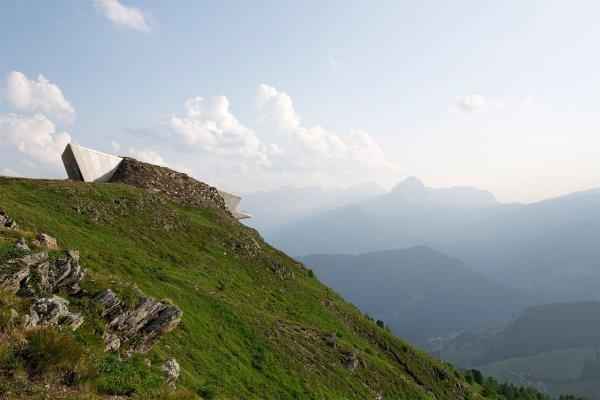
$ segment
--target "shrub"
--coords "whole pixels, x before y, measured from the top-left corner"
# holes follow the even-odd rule
[[[73,371],[79,362],[83,354],[83,350],[80,344],[69,334],[63,333],[51,328],[39,329],[27,334],[27,343],[23,349],[19,352],[19,356],[22,360],[29,374],[33,376],[43,375],[51,370],[61,372]]]
[[[7,343],[3,343],[5,344],[0,344],[0,376],[4,373],[12,373],[16,369],[17,365],[17,358],[13,348]]]
[[[216,389],[213,385],[209,384],[204,384],[206,385],[200,386],[197,390],[197,392],[203,399],[208,400],[212,400],[216,398]]]
[[[146,366],[142,358],[137,355],[128,360],[121,360],[115,355],[112,354],[105,357],[100,363],[98,367],[99,376],[97,382],[97,388],[100,393],[112,395],[131,395],[135,393],[140,394],[158,392],[163,383],[162,376],[157,372]]]

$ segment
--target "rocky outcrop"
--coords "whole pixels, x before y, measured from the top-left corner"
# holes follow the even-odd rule
[[[166,361],[161,368],[165,376],[168,385],[174,388],[179,377],[180,373],[180,366],[176,359],[172,358]]]
[[[134,159],[125,157],[122,161],[110,181],[118,183],[122,183],[141,188],[154,192],[163,194],[174,202],[188,206],[216,208],[221,210],[231,215],[227,208],[224,200],[216,188],[194,179],[186,174],[174,171],[170,169],[138,161]]]
[[[59,257],[50,260],[47,252],[29,254],[22,257],[10,260],[0,266],[0,288],[24,297],[41,297],[51,295],[62,290],[69,294],[76,294],[81,290],[79,285],[85,274],[79,263],[79,253],[75,251],[67,251]]]
[[[69,301],[59,296],[54,296],[49,298],[42,298],[36,299],[30,308],[30,315],[26,317],[25,327],[30,328],[56,326],[54,327],[68,327],[73,330],[75,330],[80,327],[84,320],[81,314],[71,313],[68,308]]]
[[[39,233],[36,237],[36,238],[32,243],[36,246],[45,248],[49,250],[58,250],[59,248],[57,241],[55,238],[47,234],[43,233]]]
[[[341,353],[342,357],[342,365],[346,368],[352,371],[356,370],[360,365],[360,360],[356,351],[354,350],[350,350],[352,351],[344,351]]]
[[[143,353],[148,352],[157,339],[164,334],[173,330],[180,323],[183,312],[178,307],[167,302],[156,300],[145,296],[133,309],[127,309],[110,289],[101,293],[97,298],[102,307],[102,316],[108,321],[104,338],[106,351],[118,351],[122,345],[128,344],[128,351]]]
[[[79,285],[85,274],[79,263],[79,254],[75,251],[68,251],[56,258],[50,259],[46,251],[26,255],[9,260],[0,265],[0,288],[21,297],[34,298],[29,314],[24,316],[24,324],[27,329],[50,326],[65,327],[75,330],[83,323],[83,317],[79,314],[71,313],[68,308],[69,303],[66,299],[52,295],[61,291],[70,294],[76,294],[81,290]],[[30,251],[25,239],[20,239],[15,246],[22,251]]]
[[[0,208],[0,227],[2,227],[10,229],[14,229],[18,228],[16,223],[4,210]]]
[[[31,249],[29,247],[25,238],[21,238],[16,242],[15,246],[17,249],[23,252],[30,253],[31,251]]]

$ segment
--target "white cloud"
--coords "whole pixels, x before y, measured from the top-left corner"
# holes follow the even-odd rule
[[[301,152],[295,151],[295,155],[299,164],[305,167],[330,168],[337,168],[349,170],[372,168],[395,169],[395,166],[388,162],[382,149],[369,133],[359,130],[352,130],[347,134],[341,135],[320,126],[307,127],[302,125],[300,117],[296,111],[290,96],[268,85],[263,84],[258,87],[257,101],[259,116],[259,121],[275,127],[281,129],[283,134],[291,135],[292,142],[288,145],[301,148]],[[335,174],[336,171],[330,170],[329,174]]]
[[[487,105],[487,101],[485,97],[481,95],[477,94],[470,94],[472,95],[460,96],[456,98],[456,104],[457,108],[461,111],[468,112],[476,112],[485,109]]]
[[[13,177],[22,177],[23,175],[19,173],[12,169],[8,168],[2,168],[0,171],[0,176]]]
[[[220,156],[234,156],[253,160],[259,165],[266,166],[270,165],[269,154],[272,148],[263,144],[258,138],[255,132],[240,123],[230,110],[228,99],[224,96],[219,96],[207,99],[199,97],[190,98],[185,103],[186,114],[182,116],[173,115],[170,119],[169,124],[171,128],[186,144],[202,150],[207,153]]]
[[[37,80],[30,80],[22,72],[14,71],[7,76],[5,94],[8,101],[11,106],[20,111],[33,112],[41,112],[45,114],[51,115],[65,122],[72,122],[75,114],[75,109],[64,96],[60,88],[46,79],[43,75],[39,75]]]
[[[261,84],[258,88],[257,93],[257,105],[259,112],[259,118],[260,122],[273,122],[278,128],[287,129],[294,129],[300,126],[300,119],[295,110],[293,104],[291,97],[285,93],[277,91],[274,87],[269,86],[265,84]]]
[[[161,155],[157,152],[153,150],[149,149],[138,149],[130,148],[128,154],[132,157],[140,161],[156,165],[163,166],[167,166],[167,164]]]
[[[115,24],[138,31],[147,32],[151,31],[143,12],[139,9],[134,7],[129,7],[122,4],[117,0],[96,0],[95,2],[97,7],[102,13],[107,18]]]
[[[15,146],[18,151],[31,157],[33,160],[49,164],[59,164],[61,159],[60,157],[66,145],[71,140],[71,136],[65,132],[57,132],[55,124],[42,114],[37,114],[33,116],[24,116],[10,113],[12,114],[0,114],[0,146],[5,145]]]

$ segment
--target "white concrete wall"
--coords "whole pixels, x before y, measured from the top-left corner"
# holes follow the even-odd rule
[[[228,209],[236,219],[243,219],[250,218],[252,216],[239,210],[239,205],[241,201],[241,197],[233,194],[222,191],[218,191],[223,198]]]
[[[71,179],[81,179],[86,182],[104,182],[109,181],[120,164],[123,158],[89,149],[75,144],[68,144],[62,156],[63,162],[68,174]]]

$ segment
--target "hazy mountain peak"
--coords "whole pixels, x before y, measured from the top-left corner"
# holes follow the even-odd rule
[[[416,194],[420,194],[424,193],[427,189],[422,181],[416,177],[412,176],[403,180],[393,187],[392,192],[395,193],[400,193],[412,195]]]

